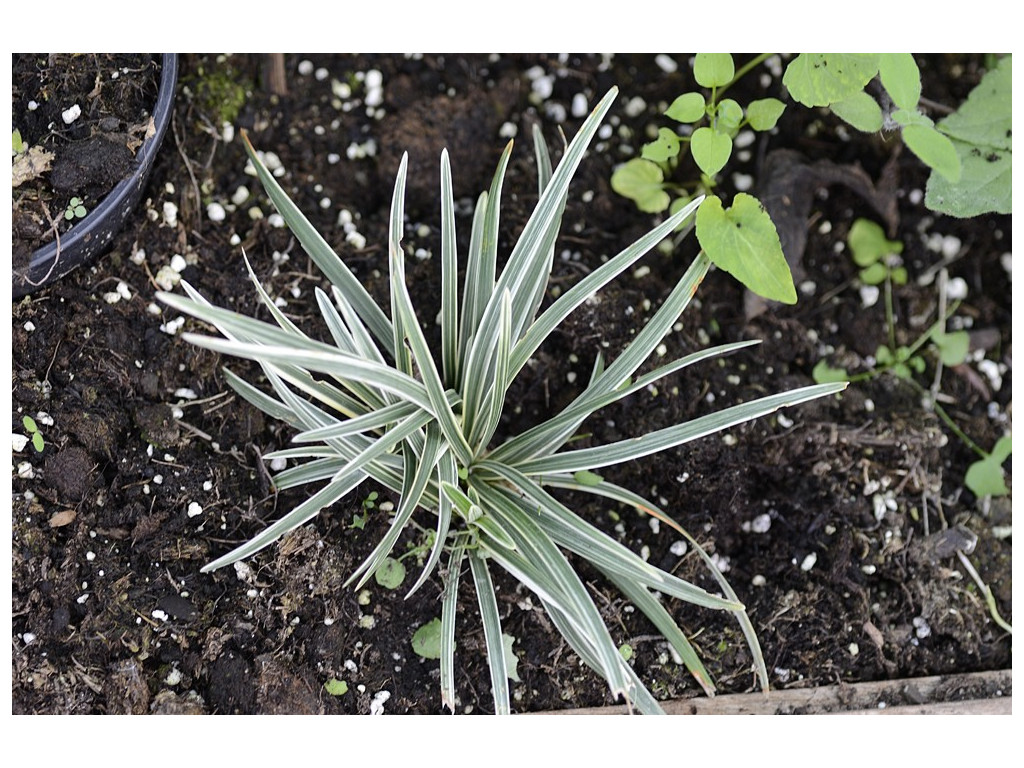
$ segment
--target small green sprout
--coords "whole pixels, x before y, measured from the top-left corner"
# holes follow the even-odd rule
[[[87,210],[82,199],[78,197],[72,197],[64,213],[64,218],[69,221],[84,218],[87,214]]]
[[[399,559],[390,557],[386,557],[374,575],[377,583],[386,589],[391,590],[397,589],[404,581],[406,574],[406,569]]]
[[[417,629],[412,638],[412,648],[416,654],[425,659],[441,659],[441,618],[435,618]]]
[[[979,498],[987,495],[996,496],[1008,495],[1009,490],[1005,482],[1002,464],[1010,456],[1012,449],[1011,435],[1006,435],[998,440],[992,450],[982,458],[970,465],[965,477],[965,485]]]
[[[845,368],[832,366],[824,359],[818,361],[812,371],[812,379],[820,384],[846,380],[851,382],[865,381],[887,372],[911,385],[930,403],[930,407],[958,438],[981,458],[968,467],[964,480],[965,486],[978,497],[1005,495],[1009,493],[1001,466],[1011,452],[1010,436],[1006,436],[997,442],[991,453],[986,452],[967,435],[935,398],[934,393],[925,389],[914,377],[924,373],[927,367],[926,358],[918,352],[929,342],[940,367],[961,365],[967,360],[970,341],[969,334],[963,330],[946,331],[946,323],[956,310],[956,305],[946,311],[944,301],[940,301],[939,319],[908,345],[897,345],[892,292],[892,286],[907,284],[907,270],[898,262],[898,255],[902,250],[902,243],[888,240],[879,224],[859,218],[851,227],[847,242],[854,262],[860,269],[859,278],[866,286],[882,283],[885,289],[886,325],[889,343],[877,346],[874,363],[868,370],[851,376]]]
[[[23,140],[20,130],[14,129],[12,132],[12,157],[24,153],[27,147]]]
[[[32,444],[36,451],[40,453],[44,451],[45,445],[43,437],[35,421],[32,417],[25,415],[22,420],[23,425],[30,436]]]
[[[325,682],[324,687],[325,692],[332,696],[342,696],[348,692],[348,685],[346,681],[335,678],[331,678]]]
[[[848,237],[848,243],[854,263],[861,268],[859,278],[865,285],[878,285],[888,280],[897,285],[904,285],[907,281],[907,271],[902,265],[898,255],[904,250],[901,242],[888,240],[881,226],[872,221],[862,218],[856,220],[851,227]]]

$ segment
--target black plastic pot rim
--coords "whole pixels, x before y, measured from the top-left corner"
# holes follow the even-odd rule
[[[26,273],[13,272],[13,298],[18,299],[56,281],[77,267],[91,262],[105,251],[139,201],[171,118],[177,74],[178,55],[165,53],[162,57],[160,83],[153,112],[154,134],[145,140],[137,155],[136,167],[132,175],[119,182],[81,222],[77,224],[62,237],[34,252]]]

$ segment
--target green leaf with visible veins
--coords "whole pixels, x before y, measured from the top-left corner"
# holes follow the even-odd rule
[[[696,217],[696,233],[701,246],[715,265],[731,274],[752,291],[768,299],[790,304],[796,303],[797,297],[791,273],[783,253],[776,228],[760,201],[747,193],[738,193],[734,198],[732,208],[724,209],[722,202],[717,196],[710,196],[701,204]]]
[[[878,72],[879,54],[805,53],[799,55],[788,65],[782,81],[795,100],[808,107],[825,106],[848,99],[863,88]]]
[[[933,172],[928,179],[924,204],[931,210],[959,217],[970,217],[990,212],[1010,214],[1012,210],[1012,105],[1011,56],[1005,56],[996,67],[987,73],[956,112],[941,120],[936,128],[951,139],[961,165],[961,174],[958,183],[951,182],[938,172]]]

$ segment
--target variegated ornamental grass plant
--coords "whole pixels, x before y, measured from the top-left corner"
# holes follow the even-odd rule
[[[545,306],[545,294],[570,181],[616,94],[613,88],[595,108],[554,169],[538,130],[534,136],[541,198],[499,274],[497,254],[500,196],[512,145],[506,147],[489,190],[478,197],[460,293],[453,191],[447,153],[441,153],[441,340],[438,358],[428,346],[407,289],[402,241],[407,157],[403,157],[394,189],[389,232],[390,314],[384,312],[278,185],[247,142],[247,148],[266,191],[301,244],[331,283],[330,294],[317,288],[315,297],[333,344],[312,339],[283,314],[249,268],[254,286],[274,322],[262,322],[209,304],[191,285],[182,284],[187,297],[162,292],[160,300],[215,327],[223,338],[186,334],[194,345],[259,362],[272,394],[226,371],[228,382],[245,400],[295,428],[294,446],[265,456],[292,463],[274,478],[277,489],[320,485],[305,501],[252,539],[204,567],[207,572],[249,557],[355,490],[368,479],[394,491],[399,499],[389,530],[347,583],[361,585],[382,565],[416,512],[432,514],[433,544],[411,595],[444,560],[440,658],[442,703],[455,710],[456,604],[460,579],[468,575],[475,588],[487,649],[496,713],[511,711],[506,658],[492,573],[504,569],[533,592],[574,651],[606,680],[612,694],[644,713],[661,713],[660,705],[623,658],[571,558],[588,561],[653,623],[708,694],[715,692],[711,678],[663,600],[669,596],[698,606],[732,612],[742,626],[763,689],[768,687],[765,666],[751,622],[733,590],[695,540],[653,503],[600,477],[601,467],[635,460],[843,388],[843,383],[815,385],[761,398],[630,439],[588,448],[566,448],[589,415],[693,364],[756,342],[731,343],[690,354],[637,377],[636,373],[675,324],[712,264],[702,252],[633,341],[608,365],[599,355],[585,390],[557,416],[497,444],[494,440],[510,385],[544,341],[569,314],[634,263],[695,212],[699,199],[670,217]],[[552,489],[578,491],[630,506],[656,517],[688,539],[718,581],[719,596],[653,566],[563,504]]]

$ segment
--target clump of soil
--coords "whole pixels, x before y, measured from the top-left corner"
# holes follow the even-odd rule
[[[289,316],[312,333],[320,333],[312,289],[325,284],[248,174],[241,144],[181,89],[176,107],[177,145],[164,144],[149,184],[149,200],[115,240],[109,256],[13,306],[12,430],[22,434],[22,415],[35,418],[46,444],[16,453],[13,486],[13,711],[20,713],[300,713],[440,713],[438,665],[411,650],[414,630],[439,615],[440,580],[435,576],[409,601],[371,581],[359,594],[339,587],[387,531],[393,497],[368,485],[237,568],[201,575],[201,566],[257,532],[303,499],[300,492],[274,493],[261,455],[288,446],[291,431],[239,400],[225,382],[222,365],[258,380],[258,369],[186,345],[177,333],[207,330],[156,306],[152,293],[175,273],[218,305],[261,315],[241,259],[242,250]],[[885,375],[858,383],[834,400],[819,401],[601,474],[658,501],[715,556],[754,619],[775,689],[1010,668],[1010,646],[944,532],[965,529],[978,536],[970,561],[990,587],[1000,614],[1012,621],[1010,503],[975,499],[962,480],[975,455],[905,382]],[[691,87],[685,66],[668,76],[647,56],[297,56],[286,56],[287,94],[254,88],[237,117],[258,149],[277,156],[281,183],[369,290],[387,303],[386,244],[391,186],[402,148],[421,158],[409,174],[435,174],[440,147],[451,146],[454,175],[482,191],[510,133],[519,136],[504,188],[499,253],[507,256],[538,196],[529,135],[538,123],[555,154],[583,120],[571,110],[577,93],[594,103],[614,84],[622,90],[607,135],[593,145],[569,193],[552,283],[562,290],[651,227],[651,219],[608,187],[612,169],[631,155],[674,97]],[[772,307],[748,319],[742,290],[726,273],[713,272],[664,344],[672,358],[711,344],[755,338],[762,344],[673,378],[605,411],[585,427],[595,444],[637,435],[761,395],[810,383],[813,365],[825,358],[859,373],[887,336],[882,305],[866,306],[855,285],[856,267],[841,250],[853,220],[878,214],[862,196],[840,185],[815,191],[801,265],[812,290],[793,307]],[[1012,250],[1010,216],[957,220],[931,214],[917,201],[926,175],[911,154],[849,132],[832,116],[792,109],[764,148],[797,150],[807,162],[857,163],[872,182],[895,173],[898,231],[911,280],[895,291],[898,343],[909,343],[935,318],[937,285],[921,278],[944,267],[968,289],[956,316],[976,341],[976,358],[939,376],[942,401],[962,431],[987,448],[1009,428],[1012,369],[1010,280],[1003,256]],[[598,350],[611,360],[673,287],[695,254],[692,239],[595,297],[549,340],[516,383],[502,430],[516,434],[564,405],[585,382]],[[520,681],[511,685],[517,712],[610,704],[606,687],[567,647],[527,589],[497,577],[503,631],[513,637]],[[630,644],[637,673],[661,699],[701,695],[649,624],[597,576],[582,570],[617,642]],[[583,515],[662,568],[711,589],[700,560],[650,519],[623,508],[566,496]],[[665,604],[690,635],[723,693],[754,688],[745,642],[729,617],[670,601]],[[456,685],[461,713],[490,711],[490,683],[476,601],[469,589],[460,599]],[[437,303],[438,214],[425,184],[408,212],[409,285],[418,308]],[[957,103],[980,76],[977,58],[926,57],[924,92]],[[183,56],[182,77],[217,72],[221,57]],[[778,80],[751,78],[736,99],[780,95]],[[472,197],[459,205],[460,244],[467,245]],[[258,77],[259,57],[231,57],[227,64]],[[737,169],[758,176],[757,152]],[[420,544],[412,532],[398,544],[402,553]],[[940,244],[961,244],[948,260]],[[928,355],[927,382],[938,370]]]

